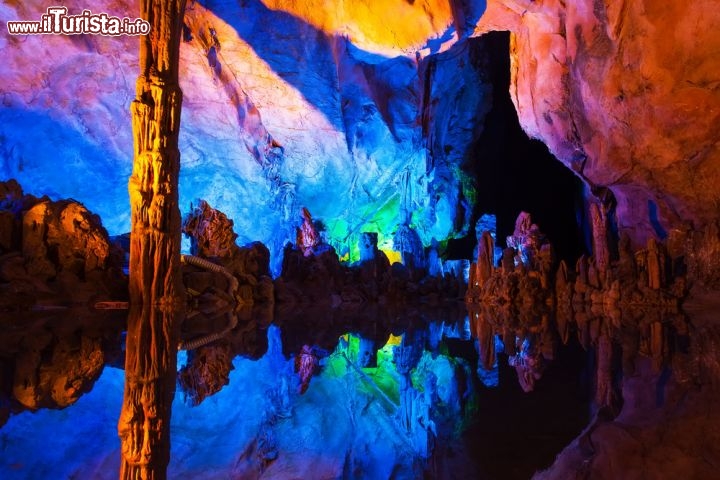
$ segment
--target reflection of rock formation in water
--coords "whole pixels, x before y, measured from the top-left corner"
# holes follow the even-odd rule
[[[220,267],[223,273],[189,264],[183,267],[182,276],[187,293],[188,317],[182,327],[182,337],[190,340],[228,333],[190,353],[179,374],[179,385],[193,406],[227,386],[235,357],[261,358],[267,348],[265,330],[272,320],[283,328],[285,356],[296,359],[297,371],[281,374],[286,387],[272,390],[273,413],[259,431],[252,456],[263,470],[282,454],[274,430],[292,410],[293,380],[304,394],[311,390],[320,366],[332,361],[338,338],[349,332],[358,335],[365,352],[347,356],[348,369],[379,368],[373,352],[392,334],[405,333],[395,355],[396,398],[359,373],[359,381],[383,399],[378,401],[397,409],[399,431],[406,433],[420,458],[442,459],[441,445],[466,400],[458,400],[452,414],[438,407],[432,371],[419,384],[411,372],[425,367],[417,355],[438,357],[448,325],[427,313],[399,308],[414,302],[440,306],[460,293],[458,279],[422,276],[422,270],[390,265],[386,255],[377,248],[377,235],[363,233],[360,263],[351,267],[342,264],[332,248],[322,243],[308,215],[300,247],[287,246],[282,275],[275,283],[269,278],[269,251],[260,243],[238,248],[231,220],[202,201],[185,220],[184,229],[191,239],[193,253]],[[714,286],[714,235],[674,232],[665,243],[651,239],[644,250],[633,252],[624,236],[615,245],[604,206],[592,204],[593,248],[600,254],[580,258],[572,270],[563,262],[555,266],[552,249],[528,214],[521,214],[499,265],[494,264],[494,238],[486,231],[481,237],[466,299],[471,303],[471,328],[477,340],[478,362],[475,375],[456,368],[457,378],[477,378],[489,387],[498,383],[498,351],[515,370],[522,390],[532,392],[553,360],[558,342],[578,341],[593,359],[594,420],[576,445],[583,458],[603,458],[598,446],[608,441],[607,426],[623,418],[639,422],[637,402],[648,402],[639,389],[652,385],[659,397],[685,395],[693,408],[705,396],[693,393],[694,385],[712,385],[719,371],[712,340],[700,339],[677,306],[683,298]],[[22,196],[19,188],[10,183],[0,220],[12,228],[2,238],[2,249],[18,251],[0,256],[3,292],[26,292],[25,308],[67,308],[98,298],[119,298],[112,289],[123,285],[118,258],[95,218],[75,202],[50,202]],[[61,337],[53,333],[24,338],[2,386],[6,397],[4,415],[21,408],[64,407],[92,386],[106,360],[99,336]],[[674,418],[659,399],[661,410],[642,427],[653,432],[659,422],[669,418],[682,430],[698,431],[683,418]],[[427,336],[416,346],[405,328],[428,324]],[[64,291],[73,291],[72,301],[59,302]],[[361,460],[349,458],[349,470],[356,471]],[[431,471],[443,470],[432,461],[426,468]],[[230,276],[238,284],[228,295]],[[18,309],[16,296],[6,303]],[[226,333],[229,315],[234,328]],[[556,468],[576,468],[560,462]]]
[[[256,359],[266,351],[265,337],[262,333],[270,323],[274,304],[274,288],[269,272],[269,253],[266,247],[257,242],[245,247],[238,247],[235,242],[237,235],[233,230],[233,222],[222,213],[212,208],[202,200],[183,221],[183,232],[191,239],[191,253],[210,262],[211,269],[185,266],[182,275],[189,302],[185,321],[182,328],[189,351],[186,363],[179,372],[179,385],[192,405],[198,405],[208,396],[217,392],[227,383],[233,360],[238,354]],[[229,291],[229,282],[232,278],[236,287]]]
[[[233,230],[233,222],[222,213],[212,208],[202,200],[183,221],[183,232],[191,238],[191,253],[196,257],[185,257],[187,265],[183,269],[183,280],[188,298],[188,309],[183,327],[183,338],[190,339],[182,343],[184,348],[193,349],[211,342],[220,340],[233,330],[246,331],[247,323],[238,327],[240,311],[256,310],[259,318],[268,318],[274,305],[274,288],[269,272],[269,253],[266,247],[257,242],[245,247],[239,247],[234,243],[237,236]]]
[[[718,389],[720,352],[717,347],[720,333],[715,325],[696,325],[688,336],[681,323],[676,320],[659,329],[650,322],[650,331],[639,340],[647,349],[642,356],[632,356],[632,370],[624,373],[619,391],[622,397],[622,408],[616,418],[599,413],[582,435],[568,446],[549,470],[538,475],[540,479],[573,478],[589,471],[598,478],[624,478],[631,471],[641,472],[649,478],[714,478],[716,474],[716,462],[720,455],[718,439],[720,415],[715,407],[720,400]],[[657,366],[658,351],[672,345],[673,355],[665,358],[659,371]],[[632,340],[623,335],[623,358],[627,343],[631,353],[638,338]]]
[[[99,376],[106,361],[117,361],[121,323],[108,312],[96,309],[100,301],[125,300],[127,295],[127,281],[122,271],[122,252],[110,240],[98,217],[90,212],[81,204],[72,200],[53,201],[24,194],[16,181],[0,182],[0,310],[3,314],[0,323],[3,333],[0,343],[0,368],[5,372],[0,379],[0,389],[3,424],[9,413],[42,408],[62,408],[72,404],[91,387]],[[110,340],[117,343],[109,352]]]
[[[79,397],[91,389],[106,363],[122,363],[121,333],[124,328],[124,316],[82,308],[67,308],[51,312],[12,314],[5,315],[2,322],[3,334],[0,338],[0,380],[0,426],[5,423],[10,413],[16,414],[27,409],[34,411],[41,408],[64,408],[76,402]]]
[[[488,233],[480,237],[478,261],[474,266],[467,297],[479,343],[480,369],[488,369],[494,359],[495,338],[502,336],[510,364],[516,367],[521,388],[529,392],[541,376],[543,363],[552,359],[556,335],[564,345],[575,338],[593,357],[594,419],[583,434],[565,450],[551,470],[539,478],[570,478],[587,471],[604,478],[617,478],[631,470],[641,455],[643,467],[654,479],[669,475],[655,460],[676,457],[670,464],[677,474],[706,478],[713,468],[694,459],[698,450],[709,458],[720,458],[720,451],[698,440],[717,430],[720,417],[705,407],[717,402],[718,352],[714,345],[717,335],[712,326],[693,325],[679,307],[687,295],[700,298],[714,283],[717,242],[713,234],[675,231],[664,243],[651,238],[645,248],[633,253],[625,236],[616,244],[610,232],[608,214],[604,205],[590,204],[594,255],[581,257],[572,272],[563,261],[554,268],[549,250],[535,239],[541,238],[527,216],[521,214],[500,266],[488,265],[494,245]],[[684,438],[680,443],[668,440],[661,432],[672,431],[673,437]],[[710,267],[699,266],[698,258],[706,259]]]
[[[524,212],[519,215],[513,235],[509,239],[500,266],[491,265],[494,246],[490,234],[484,231],[479,243],[478,262],[472,266],[472,279],[466,298],[470,303],[492,307],[493,313],[487,313],[485,306],[472,316],[476,321],[493,323],[498,333],[511,329],[527,348],[520,348],[520,354],[510,357],[518,369],[524,389],[532,390],[532,378],[538,378],[535,356],[528,353],[535,342],[524,332],[548,332],[548,314],[552,312],[560,339],[567,344],[574,323],[582,347],[596,349],[598,366],[597,387],[598,406],[616,406],[617,399],[610,370],[615,363],[611,339],[620,330],[644,329],[652,333],[643,335],[652,347],[644,351],[652,351],[658,366],[663,363],[663,348],[658,336],[663,328],[663,315],[646,327],[643,321],[645,310],[677,312],[680,299],[686,292],[686,275],[682,257],[669,258],[664,247],[651,238],[646,249],[631,253],[626,239],[615,245],[608,231],[608,221],[605,206],[593,203],[590,207],[593,229],[593,243],[596,254],[590,257],[583,256],[578,260],[574,271],[570,272],[564,261],[554,267],[551,246],[544,241],[539,229]],[[489,351],[491,340],[481,340],[481,351]],[[506,350],[516,348],[506,340]],[[478,325],[477,332],[485,332],[484,326]],[[675,267],[671,272],[665,267],[673,263]],[[617,252],[616,258],[611,258],[611,252]],[[486,332],[477,338],[489,337]],[[489,358],[483,367],[488,368]],[[511,333],[510,342],[515,342]]]
[[[333,474],[339,476],[385,478],[391,470],[407,472],[408,478],[417,478],[425,470],[441,475],[450,468],[444,462],[451,449],[458,448],[457,435],[471,410],[475,393],[471,371],[467,362],[444,353],[431,353],[430,325],[439,322],[442,332],[439,342],[465,329],[456,327],[464,319],[462,311],[411,312],[402,310],[373,313],[369,311],[347,316],[338,311],[318,309],[314,311],[295,311],[291,317],[280,316],[275,320],[281,327],[271,326],[267,331],[267,351],[257,364],[269,367],[266,377],[275,379],[275,385],[266,392],[267,405],[247,406],[259,417],[259,426],[239,455],[234,472],[246,479],[275,468],[296,470],[300,467],[288,447],[288,433],[304,435],[306,423],[316,416],[324,418],[336,409],[325,404],[345,406],[345,416],[334,420],[330,433],[325,433],[324,426],[312,427],[315,435],[322,433],[322,447],[339,454],[346,450],[344,464]],[[209,383],[221,388],[227,380],[228,351],[222,342],[217,342],[190,353],[192,357],[181,373],[181,384],[186,375],[209,375]],[[378,463],[368,460],[367,453],[388,442],[395,444],[395,453],[383,451],[384,462]],[[202,388],[186,392],[192,404],[209,392],[201,378],[191,379]],[[337,435],[349,428],[358,430]]]

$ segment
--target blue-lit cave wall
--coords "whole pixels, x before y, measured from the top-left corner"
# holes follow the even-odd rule
[[[381,248],[392,249],[393,234],[401,223],[410,223],[425,244],[469,233],[476,187],[461,166],[490,106],[493,88],[484,71],[483,39],[461,39],[449,24],[444,39],[429,38],[414,48],[381,48],[354,44],[348,35],[325,31],[298,16],[271,8],[257,0],[240,2],[189,2],[181,51],[181,86],[184,93],[180,141],[181,156],[180,200],[182,212],[188,212],[191,202],[203,198],[234,220],[241,244],[259,239],[270,247],[276,271],[283,245],[294,238],[302,206],[325,224],[327,240],[341,253],[357,259],[357,238],[362,231],[378,231]],[[6,59],[0,73],[0,179],[16,178],[27,192],[57,198],[75,198],[100,215],[111,235],[129,231],[127,184],[133,158],[129,111],[137,70],[137,39],[129,37],[73,36],[0,36],[0,41]],[[1,5],[4,19],[36,19],[47,5],[32,1],[21,5]],[[78,3],[70,7],[126,16],[138,9],[133,2]]]

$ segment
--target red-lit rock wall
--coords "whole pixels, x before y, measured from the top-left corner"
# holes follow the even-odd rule
[[[506,1],[489,3],[487,12],[477,25],[476,34],[489,30],[504,29],[513,31],[511,92],[522,126],[529,135],[545,142],[556,156],[594,187],[609,187],[617,199],[619,223],[637,243],[644,243],[649,236],[663,235],[673,228],[683,228],[687,222],[697,228],[718,217],[720,197],[720,158],[718,121],[720,117],[720,15],[715,2],[591,1]]]

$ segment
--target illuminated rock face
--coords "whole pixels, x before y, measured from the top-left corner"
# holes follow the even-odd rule
[[[526,133],[545,142],[553,153],[598,192],[608,186],[616,200],[620,225],[639,246],[690,221],[699,227],[718,215],[720,154],[716,145],[720,98],[717,92],[718,13],[707,2],[657,6],[648,1],[606,6],[600,2],[506,0],[499,2],[385,0],[372,6],[362,1],[220,0],[191,3],[186,16],[179,74],[184,96],[180,142],[182,157],[180,202],[184,213],[192,199],[203,198],[235,220],[241,244],[260,239],[271,249],[276,274],[283,243],[293,239],[303,205],[326,224],[328,240],[342,253],[357,259],[356,243],[362,231],[379,231],[379,248],[389,249],[405,205],[413,214],[411,222],[425,245],[468,230],[467,203],[472,192],[458,167],[483,121],[491,95],[476,51],[482,49],[466,38],[497,29],[514,32],[511,93]],[[0,178],[17,177],[28,190],[58,198],[74,197],[102,216],[105,225],[112,234],[129,230],[125,181],[130,172],[132,146],[128,110],[137,68],[137,39],[93,36],[1,36],[0,45],[6,54],[0,76],[0,157]],[[80,1],[71,7],[133,17],[138,6],[126,0]],[[0,6],[4,19],[36,19],[45,11],[46,3]]]
[[[24,194],[20,185],[13,181],[0,182],[0,277],[0,284],[13,287],[0,290],[0,310],[20,316],[31,308],[41,309],[45,306],[89,305],[99,300],[124,299],[126,285],[122,271],[121,252],[110,240],[98,217],[90,212],[81,204],[72,200],[53,201]]]
[[[195,198],[204,198],[235,221],[241,244],[260,239],[270,248],[275,264],[286,241],[293,240],[303,205],[325,224],[327,239],[342,253],[358,259],[357,242],[361,231],[379,231],[379,248],[390,249],[402,207],[414,214],[411,220],[424,243],[468,230],[467,210],[457,207],[471,195],[459,165],[489,104],[489,88],[475,57],[482,56],[481,42],[456,42],[454,15],[446,1],[426,6],[399,0],[387,3],[387,16],[368,11],[362,2],[318,6],[297,2],[199,2],[188,6],[179,72],[184,97],[180,141],[182,159],[180,192],[183,211]],[[2,37],[9,57],[2,73],[4,106],[0,111],[3,155],[0,176],[17,178],[35,192],[80,199],[101,216],[112,234],[129,230],[125,179],[129,176],[132,150],[128,110],[137,66],[135,39],[86,36]],[[122,2],[78,3],[75,8],[132,16],[137,6]],[[8,18],[37,19],[46,5],[4,7]],[[63,166],[62,170],[47,167],[50,161]]]
[[[548,1],[538,2],[510,0],[489,4],[487,13],[479,23],[476,33],[501,28],[515,32],[511,93],[524,129],[530,136],[541,139],[557,157],[594,187],[610,187],[616,199],[620,226],[629,233],[636,244],[645,244],[649,236],[662,236],[687,221],[698,227],[717,217],[717,207],[720,196],[720,156],[717,125],[720,114],[720,59],[716,54],[720,46],[720,38],[717,33],[720,16],[709,2],[695,2],[690,6],[677,2],[659,4],[651,2]]]

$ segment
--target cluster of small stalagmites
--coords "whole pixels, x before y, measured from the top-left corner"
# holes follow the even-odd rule
[[[622,237],[618,246],[618,259],[607,264],[601,264],[593,257],[582,256],[576,263],[573,282],[567,275],[567,269],[561,268],[557,273],[564,278],[556,278],[556,284],[564,286],[562,297],[558,296],[558,301],[570,299],[573,304],[599,304],[610,310],[621,306],[638,305],[673,308],[677,307],[679,301],[686,293],[686,279],[684,274],[670,270],[678,259],[671,259],[668,255],[665,247],[653,238],[648,241],[646,248],[633,252],[629,247],[630,243],[627,237]]]
[[[223,266],[238,280],[239,284],[236,301],[242,306],[271,305],[274,301],[274,289],[269,270],[269,250],[258,241],[243,247],[237,246],[235,242],[237,235],[233,229],[233,222],[223,213],[213,208],[206,201],[200,201],[183,220],[183,231],[191,240],[191,253]],[[222,292],[222,288],[214,283],[223,280],[209,272],[186,266],[183,275],[193,286],[192,290],[200,294],[210,289]]]
[[[605,206],[593,204],[589,210],[593,225],[594,255],[579,257],[572,272],[563,261],[555,269],[552,248],[544,239],[536,225],[532,224],[529,214],[522,212],[518,218],[514,234],[508,240],[500,265],[496,266],[492,264],[493,240],[488,232],[479,239],[478,260],[471,268],[471,280],[466,298],[469,302],[500,305],[513,304],[524,306],[554,304],[560,309],[589,304],[602,305],[609,311],[620,306],[639,305],[668,308],[677,308],[680,299],[687,293],[687,281],[690,265],[684,264],[688,255],[684,249],[673,246],[685,242],[676,239],[666,245],[652,238],[648,240],[646,248],[633,252],[628,238],[624,235],[615,246],[609,239]],[[711,244],[706,250],[712,250],[712,242],[707,242],[704,236],[695,241]]]
[[[499,308],[517,308],[525,312],[542,312],[552,301],[551,282],[551,271],[554,261],[552,248],[527,212],[522,212],[518,217],[513,235],[507,238],[508,246],[503,252],[499,267],[494,265],[494,242],[490,232],[484,232],[478,242],[478,261],[471,265],[469,286],[466,295],[466,300],[471,303],[482,303],[486,305],[493,305]]]
[[[557,271],[555,281],[557,303],[570,302],[576,310],[578,305],[600,305],[609,316],[618,316],[618,309],[626,310],[631,307],[657,309],[677,309],[679,302],[687,293],[687,271],[683,242],[676,237],[663,243],[651,237],[644,248],[634,251],[628,236],[623,234],[616,243],[608,233],[608,222],[606,208],[603,204],[593,203],[590,208],[594,253],[591,257],[583,256],[578,259],[573,273],[562,263]]]
[[[126,287],[121,268],[122,253],[119,248],[112,244],[98,217],[90,212],[81,204],[73,200],[52,201],[46,197],[38,198],[24,194],[17,182],[11,180],[6,182],[0,182],[0,309],[14,310],[39,309],[49,305],[85,304],[94,297],[101,296],[111,298],[124,293]]]
[[[360,261],[350,266],[342,263],[333,247],[320,241],[309,250],[302,245],[298,246],[287,244],[283,254],[282,273],[275,283],[277,302],[284,304],[304,304],[351,308],[370,303],[406,303],[412,301],[420,301],[431,304],[440,304],[446,299],[457,299],[463,286],[451,275],[443,277],[429,276],[425,268],[415,268],[398,263],[391,265],[386,254],[377,248],[378,235],[372,231],[360,234]]]

